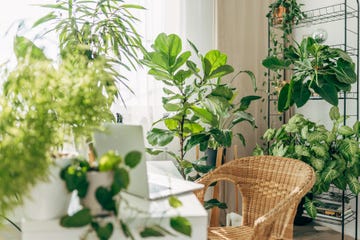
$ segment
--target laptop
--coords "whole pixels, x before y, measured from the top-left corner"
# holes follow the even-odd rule
[[[142,153],[142,158],[139,164],[134,168],[129,171],[130,181],[128,188],[125,192],[141,197],[152,200],[166,197],[173,195],[189,192],[203,188],[203,184],[196,183],[164,175],[149,173],[147,169],[143,131],[142,126],[138,125],[130,125],[108,123],[104,125],[105,131],[96,131],[94,134],[94,145],[99,157],[111,149],[123,157],[129,152],[135,150]]]

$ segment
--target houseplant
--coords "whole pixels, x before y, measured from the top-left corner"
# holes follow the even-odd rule
[[[127,4],[122,0],[107,0],[103,1],[95,0],[84,1],[64,0],[60,0],[53,4],[44,4],[40,6],[50,9],[50,13],[40,18],[34,23],[33,27],[45,26],[45,33],[54,31],[59,35],[60,53],[63,56],[70,52],[86,56],[90,61],[99,57],[105,58],[108,64],[104,66],[114,76],[108,84],[114,84],[114,81],[118,86],[116,96],[120,98],[125,105],[125,101],[121,96],[120,89],[126,89],[131,91],[127,83],[126,71],[135,70],[136,66],[139,62],[138,51],[143,49],[141,39],[134,26],[138,19],[133,15],[133,11],[139,9],[144,9],[142,6],[134,4]]]
[[[302,115],[298,114],[294,115],[287,123],[277,129],[268,129],[263,136],[269,146],[264,149],[257,147],[254,152],[257,155],[266,153],[271,155],[288,157],[302,160],[314,168],[317,178],[316,182],[310,193],[316,195],[323,193],[328,191],[331,184],[333,184],[340,189],[345,190],[348,188],[357,196],[360,192],[360,184],[358,178],[360,176],[359,161],[360,151],[358,139],[360,134],[360,122],[355,122],[352,128],[348,126],[342,125],[345,116],[341,116],[337,107],[332,107],[329,114],[333,124],[332,130],[328,130],[322,125],[317,124],[307,119]],[[322,205],[320,201],[314,200],[305,196],[305,208],[308,214],[315,219],[316,216],[316,206]]]
[[[200,134],[206,130],[204,123],[218,125],[219,121],[216,114],[231,106],[230,100],[233,95],[233,89],[225,85],[221,82],[221,78],[228,75],[234,71],[233,67],[227,64],[227,56],[217,50],[211,50],[203,56],[198,51],[194,44],[189,42],[194,51],[201,63],[201,71],[194,61],[190,60],[191,52],[189,51],[182,52],[182,41],[177,35],[173,34],[167,35],[163,33],[158,35],[152,47],[153,51],[145,54],[143,63],[151,69],[147,72],[164,83],[167,87],[164,87],[163,107],[169,114],[164,117],[153,124],[154,125],[161,123],[165,123],[165,128],[159,128],[154,126],[149,132],[147,136],[148,142],[154,146],[164,146],[170,143],[174,138],[178,138],[179,142],[178,152],[167,151],[178,163],[180,172],[184,177],[194,169],[199,172],[206,172],[210,169],[188,160],[186,154],[193,146],[202,142],[207,146],[209,134],[203,138],[199,137],[195,140],[189,140],[195,135]],[[229,133],[218,128],[218,131],[208,132],[215,136],[220,142],[220,138],[229,139]],[[255,84],[255,80],[252,73],[248,71],[240,71],[247,73]],[[213,114],[207,110],[213,108]],[[205,104],[209,108],[204,108]]]
[[[48,168],[52,163],[51,153],[56,152],[66,142],[67,136],[87,136],[104,121],[110,121],[113,117],[109,109],[114,99],[116,89],[106,83],[112,77],[105,69],[106,62],[99,58],[95,61],[90,62],[82,56],[68,54],[58,65],[46,57],[42,50],[36,46],[29,40],[23,37],[16,37],[14,45],[17,58],[17,66],[6,74],[2,88],[0,104],[0,140],[0,150],[1,159],[0,164],[1,182],[11,182],[10,185],[0,185],[0,214],[4,215],[16,206],[21,204],[24,196],[28,193],[32,185],[41,179],[46,179]]]
[[[4,70],[1,81],[5,83],[0,91],[1,96],[0,101],[0,152],[1,160],[0,164],[1,182],[12,182],[10,186],[0,186],[0,215],[4,215],[16,206],[21,204],[24,196],[29,192],[30,187],[41,179],[46,179],[49,166],[52,162],[51,155],[63,146],[64,142],[73,136],[78,140],[89,136],[91,132],[103,122],[114,120],[109,108],[117,96],[121,96],[117,85],[127,86],[124,81],[124,76],[118,69],[130,69],[135,66],[137,61],[137,50],[142,48],[141,41],[133,25],[136,20],[131,13],[131,9],[142,9],[142,6],[125,4],[121,1],[76,1],[68,0],[42,6],[53,11],[34,23],[34,28],[46,24],[51,24],[45,26],[45,36],[48,31],[55,31],[59,34],[60,52],[60,59],[51,60],[46,57],[42,50],[25,38],[17,37],[14,46],[18,64],[14,69]]]
[[[141,159],[141,153],[137,151],[131,151],[123,158],[112,151],[109,151],[91,164],[87,160],[79,158],[75,158],[72,163],[66,166],[61,172],[61,177],[64,180],[69,191],[77,191],[77,194],[83,207],[73,214],[64,216],[60,219],[60,224],[65,227],[80,227],[89,226],[90,230],[86,232],[86,236],[92,232],[95,232],[98,238],[102,240],[107,240],[112,236],[114,229],[114,224],[120,226],[124,235],[128,238],[135,239],[127,223],[120,217],[119,208],[119,204],[121,200],[119,193],[127,188],[131,180],[129,177],[129,171],[138,165]],[[140,231],[140,237],[162,237],[173,233],[158,224],[151,223],[144,226]],[[191,224],[187,219],[180,216],[170,218],[169,224],[174,231],[191,237]],[[174,208],[180,207],[182,204],[175,196],[169,197],[169,205]]]
[[[341,91],[350,91],[351,85],[357,81],[355,70],[355,65],[349,55],[341,49],[331,47],[317,43],[313,38],[309,37],[302,40],[300,44],[296,43],[296,45],[285,48],[284,57],[274,56],[270,56],[263,60],[263,65],[267,68],[274,71],[286,69],[292,70],[291,79],[283,85],[280,91],[278,101],[278,110],[282,112],[288,109],[295,104],[298,108],[302,106],[310,99],[311,95],[317,94],[332,105],[338,106],[338,93]]]
[[[304,5],[299,3],[295,0],[277,0],[269,5],[270,9],[266,16],[269,20],[270,26],[274,26],[279,25],[281,30],[283,30],[283,36],[287,36],[292,33],[292,26],[297,24],[307,16],[300,8]]]

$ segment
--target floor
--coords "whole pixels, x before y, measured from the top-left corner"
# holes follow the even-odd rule
[[[294,240],[341,240],[341,234],[327,227],[315,224],[316,223],[311,223],[304,226],[294,226]],[[347,236],[345,236],[344,240],[353,240],[354,238]]]
[[[312,223],[309,224],[305,226],[295,226],[294,229],[294,240],[341,240],[341,234],[327,227],[322,226]],[[13,228],[9,226],[5,227],[7,228],[2,228],[0,232],[0,240],[19,240],[22,238],[21,237],[20,233]],[[346,235],[345,240],[353,240],[353,238],[347,236]]]

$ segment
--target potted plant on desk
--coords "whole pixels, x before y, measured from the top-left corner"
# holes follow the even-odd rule
[[[102,240],[108,240],[113,234],[115,226],[119,226],[126,238],[135,239],[128,223],[121,218],[119,210],[120,203],[123,199],[118,195],[121,191],[126,190],[131,180],[129,175],[129,171],[137,166],[141,159],[141,153],[137,151],[131,151],[123,158],[112,151],[107,152],[96,161],[95,152],[91,146],[90,156],[94,160],[91,165],[86,159],[73,159],[73,162],[61,170],[61,176],[70,192],[76,191],[83,208],[70,215],[66,215],[61,218],[60,224],[65,227],[71,228],[89,226],[90,230],[85,232],[85,238],[94,231],[97,237]],[[152,224],[143,225],[143,227],[140,231],[140,237],[163,237],[166,235],[175,235],[171,232],[158,224]],[[170,227],[177,232],[191,237],[191,224],[187,219],[180,216],[170,218],[169,223]],[[183,204],[174,195],[168,199],[170,207],[177,208]]]

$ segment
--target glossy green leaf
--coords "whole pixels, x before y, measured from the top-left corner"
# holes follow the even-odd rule
[[[211,73],[208,77],[209,79],[216,78],[220,78],[233,72],[234,72],[234,68],[232,66],[228,65],[222,65],[224,66],[220,66],[211,72]]]
[[[281,112],[285,111],[286,110],[290,107],[291,99],[291,95],[290,84],[286,83],[282,88],[279,95],[278,102],[278,111]]]
[[[96,234],[100,240],[108,240],[112,236],[114,228],[112,223],[106,223],[106,224],[102,226],[95,222],[92,222],[92,226],[96,233]]]
[[[226,203],[218,201],[220,200],[214,199],[209,199],[211,200],[204,201],[204,208],[206,209],[210,209],[214,207],[217,207],[221,209],[226,209],[228,208],[226,204]]]
[[[195,106],[192,106],[191,108],[195,115],[200,118],[203,122],[210,125],[210,126],[214,126],[218,125],[218,120],[216,116],[211,112],[204,108],[200,108]]]
[[[316,206],[315,206],[314,202],[307,197],[305,197],[305,202],[304,206],[308,215],[312,218],[316,218],[317,212]]]
[[[165,236],[163,232],[155,228],[151,227],[146,227],[140,232],[140,236],[143,238],[152,237],[163,237]]]
[[[226,64],[227,60],[227,56],[219,51],[220,50],[209,50],[211,51],[207,52],[204,58],[204,60],[207,66],[206,66],[204,70],[205,72],[205,76],[210,76],[213,72],[213,71],[217,69],[221,66],[223,66]]]
[[[291,63],[290,61],[285,61],[278,58],[274,56],[270,56],[268,57],[262,61],[262,65],[265,67],[274,71],[280,70],[289,67]]]
[[[305,105],[309,99],[311,95],[311,91],[309,89],[307,84],[303,84],[300,82],[298,82],[294,84],[293,98],[295,103],[297,107],[301,107]]]
[[[355,72],[354,63],[343,60],[345,59],[339,58],[337,61],[337,65],[335,68],[331,68],[335,71],[335,74],[338,80],[341,82],[349,84],[355,83],[357,80],[356,74]]]
[[[171,69],[171,72],[175,72],[178,69],[184,65],[191,55],[191,52],[189,51],[187,51],[183,53],[176,59],[176,61],[173,66],[172,64],[170,71]]]
[[[347,182],[350,190],[356,195],[358,195],[360,192],[360,184],[358,178],[353,175],[352,173],[348,172],[347,171],[346,176]]]
[[[335,106],[332,106],[329,113],[330,119],[334,121],[335,120],[341,119],[340,118],[341,116],[340,115],[339,108]]]
[[[192,234],[192,227],[190,222],[185,218],[183,217],[179,216],[177,217],[171,217],[170,222],[170,226],[176,231],[190,237]]]
[[[210,94],[211,96],[222,97],[229,101],[230,100],[233,98],[234,94],[234,89],[233,89],[227,85],[217,85],[211,92]]]
[[[204,142],[208,142],[211,135],[205,134],[199,133],[201,134],[192,135],[188,141],[187,141],[184,149],[186,150],[184,151],[189,151],[191,149],[195,146],[199,144]]]
[[[147,139],[150,144],[154,146],[155,145],[164,146],[168,144],[172,141],[174,137],[174,133],[171,132],[171,131],[155,128],[154,128],[149,131],[147,135]]]
[[[251,103],[256,100],[261,99],[261,96],[248,95],[250,96],[246,96],[242,98],[241,97],[240,103],[240,107],[236,110],[240,111],[243,111],[248,109]]]
[[[214,166],[212,166],[197,164],[193,163],[192,165],[193,167],[197,172],[206,174],[207,173],[214,169]]]
[[[111,211],[115,210],[115,202],[113,199],[113,195],[112,191],[109,190],[104,187],[100,186],[102,187],[97,188],[95,194],[95,196],[97,200],[102,207],[102,208],[106,210]]]
[[[321,89],[320,87],[319,87],[315,84],[314,83],[311,87],[313,88],[315,92],[319,94],[324,100],[333,105],[336,106],[338,105],[338,96],[337,91],[334,85],[326,84],[322,85]]]
[[[168,199],[168,201],[171,207],[174,208],[178,208],[182,206],[183,205],[181,201],[175,196],[170,196]]]
[[[130,151],[130,152],[126,154],[125,159],[125,163],[128,167],[133,168],[135,167],[140,163],[142,155],[141,152],[137,151]]]
[[[129,176],[129,174],[127,170],[123,168],[118,168],[120,169],[115,169],[114,172],[113,182],[111,186],[111,190],[114,195],[118,193],[122,190],[127,189],[128,186],[130,181]]]
[[[91,212],[90,214],[90,209],[86,208],[85,208],[81,210],[72,215],[71,216],[67,215],[61,218],[60,223],[61,226],[70,228],[73,227],[82,227],[87,225],[91,223],[92,219]]]

